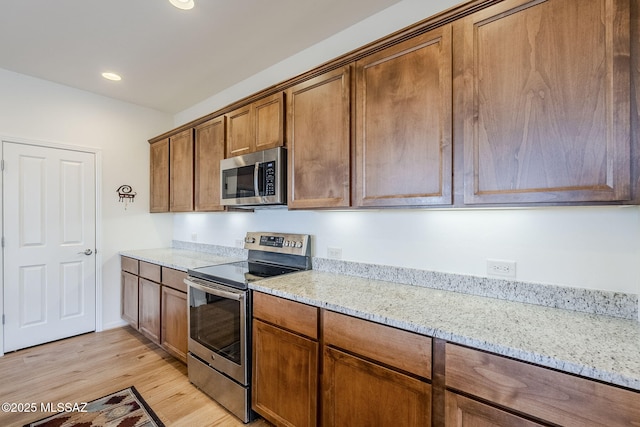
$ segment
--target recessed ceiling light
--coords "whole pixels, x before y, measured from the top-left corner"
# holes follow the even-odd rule
[[[193,8],[195,4],[194,5],[194,0],[170,0],[170,3],[174,6],[180,9],[184,10],[188,10]]]
[[[105,72],[101,75],[106,79],[114,81],[119,81],[121,80],[121,76],[115,73],[109,72]]]

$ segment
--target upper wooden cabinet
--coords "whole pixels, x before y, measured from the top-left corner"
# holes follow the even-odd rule
[[[150,213],[169,212],[169,139],[167,138],[150,145]]]
[[[194,211],[220,211],[224,209],[220,203],[220,160],[224,159],[225,153],[225,116],[221,116],[204,123],[195,128],[195,148],[194,153],[195,171],[194,194],[195,202]]]
[[[280,92],[266,97],[226,114],[228,121],[226,158],[277,147],[284,145],[284,94]]]
[[[454,37],[461,53],[462,107],[459,112],[464,122],[464,204],[492,203],[579,202],[622,201],[631,199],[630,184],[630,11],[629,0],[596,0],[582,1],[546,0],[506,0],[455,22]]]
[[[351,83],[351,66],[345,66],[294,86],[287,91],[288,188],[288,208],[311,208],[350,207],[350,146],[351,120],[350,105]]]
[[[375,53],[356,62],[356,178],[355,185],[357,206],[394,206],[452,204],[452,82],[451,71],[452,57],[450,24],[437,29]]]
[[[169,186],[170,198],[170,211],[175,212],[184,212],[193,211],[194,203],[193,191],[194,183],[194,150],[193,129],[188,129],[169,138],[170,142],[170,162],[169,166],[170,182]]]

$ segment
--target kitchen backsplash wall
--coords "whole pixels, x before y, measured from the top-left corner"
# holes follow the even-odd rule
[[[246,231],[273,231],[313,234],[313,256],[329,258],[338,253],[347,261],[403,267],[440,272],[487,277],[487,259],[516,261],[516,280],[521,281],[635,294],[640,294],[640,206],[627,207],[565,207],[520,209],[339,211],[288,211],[284,209],[262,210],[251,213],[199,213],[174,215],[173,240],[238,247]]]

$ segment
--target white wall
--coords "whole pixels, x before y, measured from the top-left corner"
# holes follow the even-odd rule
[[[486,275],[486,259],[504,259],[517,261],[517,279],[521,280],[640,294],[640,207],[572,207],[498,210],[396,210],[359,212],[291,212],[280,210],[251,213],[183,214],[174,216],[174,239],[190,241],[195,232],[198,242],[233,246],[248,231],[286,231],[314,234],[314,255],[326,257],[327,246],[341,248],[345,260],[368,262],[474,275]],[[457,0],[426,1],[422,0],[405,0],[336,35],[176,115],[175,126],[184,123],[223,107],[241,98],[306,71],[320,64],[459,3]]]
[[[327,247],[341,248],[345,260],[482,276],[486,276],[486,259],[501,259],[517,261],[517,280],[640,294],[640,207],[562,207],[554,208],[483,210],[459,209],[440,210],[314,211],[259,210],[253,213],[182,214],[174,216],[174,239],[190,241],[195,233],[197,242],[233,246],[248,231],[275,231],[313,234],[313,256],[327,257]]]
[[[5,139],[18,138],[22,140],[40,141],[99,149],[102,157],[102,245],[101,250],[103,294],[103,327],[108,328],[122,324],[120,317],[120,282],[118,253],[120,250],[171,246],[172,218],[167,214],[149,214],[149,149],[147,140],[173,127],[172,117],[166,114],[30,77],[0,69],[0,135]],[[131,185],[138,195],[125,211],[123,203],[119,203],[116,189],[123,184]]]

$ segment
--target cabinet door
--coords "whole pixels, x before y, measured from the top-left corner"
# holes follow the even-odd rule
[[[275,424],[301,427],[317,425],[318,348],[318,343],[254,319],[253,324],[253,367],[252,390],[252,408],[266,419]]]
[[[566,1],[562,0],[508,0],[464,18],[456,24],[462,41],[462,58],[464,137],[464,200],[465,204],[488,203],[615,201],[630,199],[630,71],[629,0]]]
[[[392,206],[452,204],[452,149],[451,140],[452,128],[451,27],[447,25],[356,61],[356,205],[361,206]]]
[[[288,154],[288,208],[316,208],[349,207],[350,200],[350,65],[340,69],[334,70],[290,88],[287,92],[287,132]]]
[[[284,94],[281,92],[262,99],[253,103],[255,122],[255,149],[258,151],[282,146],[284,142]]]
[[[169,138],[150,144],[150,212],[154,213],[159,212],[169,212]]]
[[[121,318],[129,323],[133,328],[138,329],[138,303],[139,305],[138,296],[138,276],[135,275],[128,272],[122,271],[121,274]]]
[[[479,402],[448,391],[446,393],[446,412],[445,425],[449,426],[466,427],[483,427],[487,426],[508,427],[534,427],[542,425]]]
[[[194,161],[193,135],[192,128],[170,137],[170,211],[175,212],[180,212],[193,211]]]
[[[431,386],[427,383],[329,347],[325,347],[323,363],[323,426],[389,426],[422,427],[431,425]]]
[[[177,291],[166,286],[162,286],[162,293],[161,302],[162,308],[161,312],[162,326],[161,345],[170,353],[179,359],[186,363],[188,327],[187,326],[187,293]]]
[[[226,114],[227,120],[227,138],[226,156],[227,158],[249,153],[255,151],[254,130],[253,111],[250,104]]]
[[[158,344],[160,343],[160,320],[161,312],[160,308],[161,298],[160,284],[141,278],[139,280],[139,331]]]
[[[221,116],[200,125],[195,128],[195,183],[194,187],[195,205],[195,211],[220,211],[224,209],[221,205],[220,184],[220,160],[224,159],[225,153],[225,117]]]

